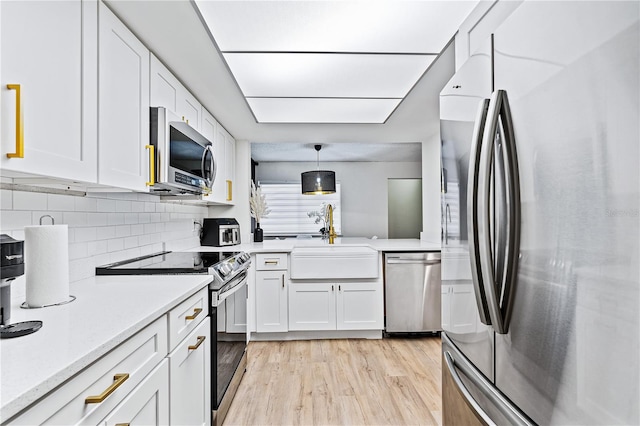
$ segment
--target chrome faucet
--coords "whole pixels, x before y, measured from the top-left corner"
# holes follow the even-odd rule
[[[335,229],[333,225],[333,208],[331,204],[327,204],[326,216],[328,217],[327,221],[329,226],[328,233],[329,244],[334,244],[334,241],[337,236]]]

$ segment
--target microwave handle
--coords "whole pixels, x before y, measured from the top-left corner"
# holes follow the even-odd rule
[[[211,188],[217,171],[216,162],[214,158],[214,155],[211,144],[208,144],[204,149],[201,161],[201,167],[202,175],[205,180],[207,184],[207,187]],[[210,160],[211,170],[210,177],[206,175],[205,165],[207,157],[207,152],[211,153],[210,154]]]

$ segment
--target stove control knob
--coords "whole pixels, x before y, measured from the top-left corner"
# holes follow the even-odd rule
[[[219,266],[218,271],[223,277],[227,275],[231,272],[231,268],[228,264],[224,264]]]

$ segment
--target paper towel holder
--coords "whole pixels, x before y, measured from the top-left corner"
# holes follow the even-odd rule
[[[44,215],[39,218],[39,225],[42,225],[43,218],[47,218],[47,217],[51,219],[51,225],[55,225],[55,219],[50,215]]]

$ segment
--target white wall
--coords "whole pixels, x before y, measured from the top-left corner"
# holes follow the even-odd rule
[[[1,190],[0,233],[7,234],[19,240],[24,240],[24,226],[38,225],[41,215],[51,215],[57,224],[67,224],[69,229],[70,282],[94,276],[96,266],[161,251],[185,249],[199,245],[198,227],[194,225],[194,220],[201,222],[208,212],[206,207],[160,202],[159,197],[147,194],[129,193],[94,193],[83,197],[54,194]],[[50,223],[47,217],[46,225]]]
[[[421,161],[411,162],[321,162],[321,168],[335,171],[337,180],[341,183],[342,193],[341,197],[342,209],[342,232],[345,237],[371,237],[376,235],[380,238],[387,238],[388,233],[387,224],[388,209],[387,190],[387,178],[422,178]],[[273,182],[299,182],[301,172],[316,169],[316,164],[312,162],[261,162],[256,168],[256,177],[258,181]]]

